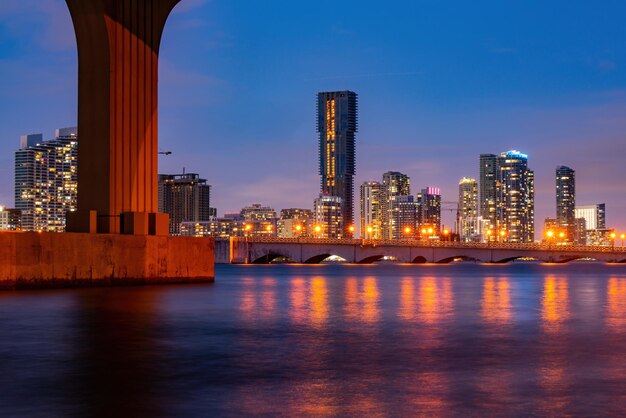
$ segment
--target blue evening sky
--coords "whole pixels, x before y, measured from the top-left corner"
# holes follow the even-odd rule
[[[608,225],[626,231],[626,36],[625,1],[408,1],[182,0],[168,23],[161,51],[160,108],[160,148],[174,153],[161,158],[161,172],[198,172],[214,186],[213,202],[220,214],[257,201],[277,208],[310,207],[319,189],[315,119],[315,95],[318,91],[348,89],[359,93],[359,132],[357,136],[357,186],[364,180],[379,179],[384,171],[395,170],[410,174],[414,193],[429,185],[441,187],[446,201],[457,201],[457,181],[463,176],[478,177],[478,154],[517,149],[528,154],[537,179],[536,226],[541,231],[544,217],[555,215],[554,168],[561,163],[577,170],[577,204],[607,203]],[[76,51],[70,18],[63,0],[0,0],[0,179],[0,204],[13,205],[13,154],[21,134],[41,132],[50,138],[55,128],[76,124]]]

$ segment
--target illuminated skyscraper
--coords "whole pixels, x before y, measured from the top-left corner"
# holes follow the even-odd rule
[[[464,177],[459,181],[458,222],[458,228],[461,241],[472,241],[478,238],[480,228],[480,219],[478,215],[478,186],[476,180]]]
[[[213,211],[210,207],[210,200],[211,186],[207,184],[205,179],[201,179],[198,174],[188,173],[175,175],[165,174],[160,174],[158,178],[159,208],[159,212],[170,214],[170,235],[180,235],[180,226],[182,222],[196,222],[209,221]]]
[[[76,210],[77,202],[77,169],[78,141],[76,128],[56,129],[55,139],[44,142],[42,134],[22,136],[20,140],[20,148],[15,154],[15,207],[22,212],[22,230],[28,231],[61,232],[65,230],[67,212]]]
[[[314,202],[314,208],[315,224],[313,232],[314,237],[319,238],[341,238],[345,237],[344,232],[343,217],[342,213],[343,203],[341,198],[337,196],[330,196],[321,194]]]
[[[360,211],[361,215],[360,220],[360,229],[361,237],[372,239],[381,239],[381,224],[382,218],[381,197],[382,187],[381,183],[374,181],[369,181],[362,184],[360,188]]]
[[[480,214],[484,220],[488,220],[490,225],[495,227],[497,218],[496,209],[496,186],[499,173],[499,165],[498,167],[499,158],[494,154],[480,154],[479,175],[480,201]]]
[[[394,233],[391,214],[392,208],[392,200],[397,196],[406,196],[410,195],[410,178],[405,174],[398,172],[394,172],[390,171],[383,174],[383,181],[381,193],[381,211],[382,239],[393,239]]]
[[[566,234],[566,239],[563,241],[577,241],[575,234],[576,230],[575,223],[575,171],[568,167],[559,165],[556,169],[556,217],[558,225]]]
[[[497,163],[499,169],[496,184],[496,211],[497,217],[495,226],[499,235],[503,230],[506,235],[505,240],[509,242],[534,242],[534,172],[528,168],[528,156],[517,151],[513,150],[501,154]]]
[[[420,229],[428,228],[433,228],[434,234],[438,235],[441,231],[441,193],[439,188],[433,187],[429,187],[424,189],[423,189],[421,193],[417,195],[420,211],[418,219]]]
[[[344,236],[351,236],[350,227],[354,226],[353,196],[354,190],[353,177],[355,173],[355,135],[358,129],[357,116],[357,94],[351,91],[340,91],[336,92],[324,92],[318,93],[317,102],[317,127],[319,135],[319,173],[321,177],[321,191],[323,195],[340,197],[342,202],[342,224]]]

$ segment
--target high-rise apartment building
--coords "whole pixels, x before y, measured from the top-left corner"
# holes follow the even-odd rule
[[[576,233],[575,218],[575,171],[567,166],[558,166],[556,169],[556,218],[558,225],[564,232],[566,236],[563,242],[572,242],[577,241],[575,234]]]
[[[319,173],[321,177],[321,191],[323,195],[340,197],[342,201],[342,224],[344,236],[351,236],[354,225],[354,218],[353,199],[354,187],[353,178],[355,174],[355,135],[358,129],[357,112],[357,94],[351,91],[339,91],[335,92],[322,92],[317,95],[317,128],[319,135]]]
[[[463,177],[459,183],[458,218],[457,223],[460,239],[467,242],[476,240],[480,233],[480,219],[478,209],[478,185],[475,179]]]
[[[393,239],[394,233],[393,226],[391,221],[392,201],[397,196],[406,196],[410,195],[410,179],[408,175],[398,172],[389,171],[383,174],[381,194],[381,231],[382,239]]]
[[[382,223],[382,212],[381,199],[382,187],[381,183],[374,181],[369,181],[362,184],[360,188],[360,236],[369,239],[380,239],[382,233],[381,229]]]
[[[402,195],[392,197],[391,202],[391,214],[390,218],[391,232],[392,234],[391,239],[397,240],[414,238],[417,234],[418,216],[418,212],[419,204],[412,195]]]
[[[420,229],[432,229],[434,234],[439,235],[441,231],[441,193],[439,188],[433,187],[428,187],[424,189],[423,188],[421,193],[417,195],[419,202],[420,211],[418,220]]]
[[[502,153],[496,164],[499,169],[496,183],[496,211],[497,217],[495,226],[499,234],[505,232],[507,242],[534,242],[534,172],[528,168],[528,156],[514,150]]]
[[[479,161],[479,169],[480,213],[483,220],[489,221],[490,226],[495,227],[497,218],[496,207],[496,194],[499,171],[499,157],[494,154],[481,154]]]
[[[78,141],[76,128],[64,128],[56,130],[55,140],[43,141],[43,134],[21,136],[20,141],[20,148],[15,154],[15,208],[21,211],[22,231],[64,232],[66,223],[66,213],[77,209],[77,170]]]
[[[206,184],[207,180],[200,178],[198,174],[190,173],[182,174],[159,174],[158,183],[159,212],[169,214],[170,218],[170,235],[180,235],[180,226],[182,222],[196,222],[209,221],[213,211],[210,206],[211,185]]]
[[[343,212],[342,214],[343,203],[341,198],[337,196],[330,196],[321,194],[318,198],[314,200],[314,208],[315,224],[313,232],[314,237],[319,238],[344,238]]]

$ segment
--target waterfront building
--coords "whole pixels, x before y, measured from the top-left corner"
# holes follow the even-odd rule
[[[374,181],[363,182],[360,188],[360,231],[361,237],[369,239],[380,239],[382,236],[381,226],[382,228],[382,209],[381,202],[382,186],[380,182]]]
[[[587,236],[586,229],[586,222],[584,218],[574,218],[574,229],[575,245],[586,245],[586,240]]]
[[[607,237],[610,231],[606,227],[606,207],[605,203],[600,203],[600,204],[576,206],[574,210],[575,219],[583,219],[585,226],[585,232],[583,237],[579,236],[577,238],[580,244],[584,242],[587,245],[607,245]],[[578,228],[580,231],[580,224]]]
[[[498,170],[496,185],[496,223],[495,228],[499,237],[504,236],[506,242],[534,242],[534,172],[528,168],[528,155],[513,150],[502,153],[497,162]]]
[[[397,196],[406,196],[410,195],[410,178],[408,175],[398,172],[389,171],[383,174],[382,180],[381,199],[381,227],[382,239],[393,239],[393,235],[394,233],[391,222],[392,200]]]
[[[489,221],[490,226],[495,227],[497,220],[496,204],[497,186],[500,169],[498,164],[500,158],[494,154],[481,154],[479,160],[479,184],[480,214],[483,220]]]
[[[158,194],[159,212],[169,214],[170,220],[170,235],[180,235],[180,226],[182,222],[196,222],[209,221],[214,210],[211,209],[210,204],[211,186],[207,184],[207,180],[194,173],[185,173],[181,174],[160,174],[158,177]]]
[[[264,220],[245,221],[241,219],[226,218],[222,217],[220,218],[212,218],[208,221],[191,222],[185,221],[180,223],[180,235],[184,236],[207,237],[212,237],[218,239],[227,239],[233,237],[276,237],[276,220]]]
[[[18,231],[22,230],[21,219],[21,210],[15,209],[7,208],[0,206],[0,230]]]
[[[575,206],[575,218],[581,218],[585,219],[586,229],[589,230],[599,230],[606,229],[606,216],[605,203],[601,203],[599,204]]]
[[[326,196],[335,196],[341,199],[342,225],[342,236],[351,236],[354,226],[353,194],[354,190],[353,178],[355,174],[355,135],[358,129],[357,112],[357,94],[351,91],[337,91],[333,92],[320,92],[317,96],[317,128],[319,136],[319,173],[321,177],[321,193]]]
[[[314,218],[313,213],[310,209],[290,208],[281,210],[279,219],[277,222],[277,236],[281,238],[296,238],[312,236],[312,232],[314,223]]]
[[[78,146],[77,128],[69,128],[57,129],[53,140],[44,141],[41,134],[21,136],[20,141],[20,148],[15,154],[15,208],[21,212],[21,227],[23,231],[62,232],[66,229],[66,213],[77,209],[77,189],[78,185],[77,168]]]
[[[391,239],[397,240],[413,238],[417,235],[418,219],[418,210],[419,206],[415,199],[415,197],[411,195],[402,195],[392,197],[391,202],[391,214],[390,219]]]
[[[460,240],[467,242],[478,240],[480,227],[478,207],[478,185],[475,179],[463,177],[459,183],[458,217],[457,224]]]
[[[344,230],[343,221],[342,199],[338,196],[330,196],[321,194],[318,198],[314,200],[314,206],[315,224],[313,232],[314,237],[319,238],[344,238],[343,234]]]
[[[259,203],[255,203],[251,205],[241,209],[240,214],[245,221],[255,221],[276,220],[277,216],[276,211],[272,208],[268,206],[263,206]]]
[[[556,169],[556,219],[560,228],[566,236],[565,242],[576,242],[577,238],[575,234],[575,171],[567,166],[558,166]]]
[[[419,202],[418,228],[421,230],[433,231],[428,233],[429,237],[439,237],[441,232],[441,193],[439,188],[433,187],[428,187],[424,189],[423,188],[421,193],[417,195]]]

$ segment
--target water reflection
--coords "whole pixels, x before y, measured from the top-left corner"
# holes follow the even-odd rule
[[[623,330],[626,326],[626,279],[622,279],[614,277],[611,277],[608,282],[607,291],[607,305],[606,322],[609,328],[619,331]]]
[[[368,276],[361,280],[354,277],[350,277],[346,279],[345,290],[345,315],[350,320],[372,324],[378,323],[380,316],[380,305],[379,307],[380,296],[377,278],[372,276]]]
[[[507,277],[496,279],[492,277],[488,277],[483,280],[483,294],[481,302],[481,314],[486,322],[497,325],[505,325],[511,323],[511,310],[510,287],[509,279]]]
[[[417,309],[415,297],[414,285],[415,279],[411,277],[404,277],[401,279],[400,300],[398,316],[406,321],[410,321],[414,319],[417,315]]]
[[[550,275],[545,277],[544,284],[542,302],[542,327],[548,332],[558,332],[570,316],[569,305],[569,283],[567,278],[560,278]]]
[[[454,305],[454,300],[451,280],[447,278],[438,279],[434,277],[423,277],[419,283],[419,320],[428,324],[433,324],[449,318],[453,315]]]

